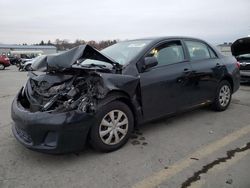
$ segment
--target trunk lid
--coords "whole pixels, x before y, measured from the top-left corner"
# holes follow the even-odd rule
[[[250,37],[244,37],[246,38],[241,38],[237,40],[233,43],[231,47],[232,55],[236,57],[237,60],[240,64],[240,70],[250,70]]]
[[[234,42],[233,43],[231,46],[232,55],[237,57],[237,56],[245,54],[250,54],[250,37],[244,37],[246,38],[241,38],[237,40]]]

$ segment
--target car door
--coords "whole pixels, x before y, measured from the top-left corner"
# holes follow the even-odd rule
[[[145,57],[150,56],[154,56],[157,58],[158,64],[157,66],[150,68],[146,70],[140,74],[140,82],[141,88],[142,104],[144,119],[145,121],[169,114],[174,113],[180,109],[188,106],[190,97],[189,93],[191,84],[189,83],[189,79],[191,71],[191,67],[190,63],[186,61],[186,56],[183,49],[183,46],[180,40],[171,41],[165,42],[155,46]]]
[[[184,42],[190,59],[190,63],[193,71],[192,74],[192,79],[193,87],[191,96],[192,95],[193,96],[192,101],[193,105],[195,105],[209,101],[213,100],[215,92],[216,92],[217,86],[222,74],[223,74],[223,66],[220,61],[220,60],[217,56],[217,55],[211,47],[205,43],[201,41],[195,40],[185,40]]]

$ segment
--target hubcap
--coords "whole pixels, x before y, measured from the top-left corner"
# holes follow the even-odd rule
[[[128,119],[125,113],[119,110],[112,110],[104,116],[99,127],[99,133],[100,137],[105,144],[110,145],[114,145],[119,143],[126,135],[128,131]]]
[[[32,71],[31,65],[29,65],[26,67],[27,71]]]
[[[231,95],[230,91],[231,93],[229,86],[225,85],[221,87],[219,95],[219,99],[220,105],[224,107],[227,106],[230,100],[230,95]]]
[[[0,64],[0,70],[4,68],[4,65]]]

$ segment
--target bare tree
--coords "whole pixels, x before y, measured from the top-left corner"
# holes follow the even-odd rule
[[[56,46],[58,50],[67,50],[80,45],[87,44],[99,50],[103,49],[107,47],[116,43],[117,43],[117,40],[106,40],[100,41],[98,42],[93,40],[89,41],[82,40],[80,39],[76,39],[75,42],[68,42],[70,41],[66,39],[60,40],[61,39],[56,39],[54,43],[54,46]]]

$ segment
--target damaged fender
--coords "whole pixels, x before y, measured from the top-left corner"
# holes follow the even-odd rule
[[[113,74],[97,73],[102,79],[103,80],[103,84],[106,89],[107,92],[103,98],[104,99],[100,101],[99,105],[104,105],[114,100],[119,99],[126,99],[126,101],[135,115],[136,121],[140,121],[141,116],[142,118],[141,102],[140,98],[141,98],[139,86],[139,78],[134,76],[127,75]]]

